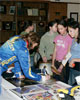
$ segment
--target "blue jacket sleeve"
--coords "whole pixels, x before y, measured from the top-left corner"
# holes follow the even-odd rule
[[[17,78],[21,76],[22,74],[23,76],[22,70],[21,72],[21,67],[19,62],[15,62],[14,64],[15,66],[13,70],[11,71],[14,72],[14,73]]]
[[[41,75],[35,74],[37,73],[32,72],[31,68],[30,63],[29,51],[25,48],[20,50],[19,49],[18,55],[19,56],[17,56],[21,66],[23,72],[26,77],[33,80],[37,81],[41,81],[42,78]]]

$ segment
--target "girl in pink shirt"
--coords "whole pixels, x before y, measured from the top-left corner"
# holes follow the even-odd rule
[[[65,67],[63,68],[62,62],[65,58],[65,57],[70,50],[70,47],[72,42],[72,38],[68,35],[67,30],[67,25],[66,21],[62,20],[61,19],[58,23],[58,30],[60,34],[54,39],[55,46],[53,54],[52,67],[55,66],[60,73],[60,75],[54,75],[57,76],[58,79],[62,81],[66,81],[64,79],[65,73],[64,75],[65,71]]]

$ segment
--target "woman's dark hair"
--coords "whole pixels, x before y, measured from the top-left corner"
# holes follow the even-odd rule
[[[79,23],[75,21],[74,21],[72,22],[71,22],[68,26],[74,29],[79,28]]]
[[[62,19],[66,21],[67,18],[68,20],[67,16],[62,16],[61,20]]]
[[[77,43],[80,43],[80,24],[76,21],[74,21],[72,22],[67,26],[73,28],[74,29],[78,28],[79,29],[79,33],[77,39]]]
[[[58,21],[58,25],[63,25],[61,26],[67,27],[67,21],[66,21],[62,19]]]
[[[19,31],[19,35],[23,30],[24,32],[27,27],[28,29],[28,27],[33,25],[32,21],[30,20],[26,21],[27,22],[23,21],[22,21],[18,23]]]
[[[48,24],[48,31],[50,26],[51,27],[58,22],[55,20],[52,21],[51,20]]]
[[[69,24],[75,21],[74,18],[68,18],[67,23],[68,26]]]

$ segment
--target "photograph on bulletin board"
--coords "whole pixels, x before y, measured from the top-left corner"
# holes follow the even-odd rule
[[[78,21],[78,13],[76,12],[71,12],[70,14],[70,18],[74,18],[75,21]]]

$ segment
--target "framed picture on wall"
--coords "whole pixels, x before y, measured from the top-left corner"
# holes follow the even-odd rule
[[[8,12],[12,15],[14,15],[16,9],[15,6],[10,6],[10,11]]]
[[[12,21],[3,21],[2,24],[2,29],[5,30],[12,30]]]
[[[46,16],[46,11],[44,9],[40,9],[39,11],[39,15],[42,16]]]
[[[38,9],[37,8],[33,8],[32,11],[32,15],[34,16],[38,16]]]
[[[32,16],[32,9],[30,8],[26,10],[28,11],[27,12],[28,16]]]
[[[5,14],[6,14],[6,6],[4,5],[0,5],[0,13]]]
[[[75,21],[78,21],[78,13],[76,12],[71,12],[70,14],[70,18],[74,18]]]

